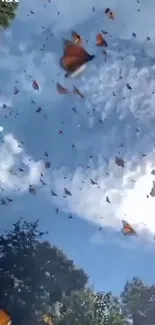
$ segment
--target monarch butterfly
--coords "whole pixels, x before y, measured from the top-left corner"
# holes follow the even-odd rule
[[[18,88],[15,86],[14,89],[14,95],[17,95],[19,92]]]
[[[73,93],[78,95],[82,98],[84,98],[84,96],[79,90],[77,87],[73,86]]]
[[[49,325],[52,325],[53,324],[51,316],[48,315],[44,315],[43,318],[44,322]]]
[[[38,83],[34,80],[32,84],[32,86],[35,90],[39,90],[39,87]]]
[[[98,33],[96,36],[96,46],[102,46],[100,47],[104,46],[107,47],[108,44],[107,43],[101,33]]]
[[[57,90],[60,94],[68,94],[69,92],[70,91],[66,88],[63,87],[63,85],[62,87],[60,83],[58,83],[56,84]]]
[[[64,50],[63,57],[60,58],[60,65],[66,72],[65,76],[66,78],[70,76],[73,77],[77,76],[80,73],[85,69],[86,65],[86,63],[94,59],[95,55],[90,55],[83,47],[76,44],[69,42],[71,41],[66,41],[64,45]]]
[[[72,35],[73,41],[74,44],[82,46],[82,40],[81,36],[74,31],[72,31]]]
[[[5,311],[1,310],[0,311],[0,325],[10,325],[11,323],[11,318],[10,317]]]
[[[122,233],[125,235],[136,235],[136,232],[135,231],[130,224],[123,220],[122,219],[123,228],[122,229]]]
[[[115,163],[119,166],[123,168],[125,167],[125,163],[123,159],[119,157],[116,156],[115,159]]]
[[[114,21],[115,17],[114,11],[113,13],[110,8],[106,8],[105,11],[105,13],[109,19],[113,19]]]
[[[52,164],[48,161],[45,162],[45,166],[48,170],[49,169],[51,165]]]

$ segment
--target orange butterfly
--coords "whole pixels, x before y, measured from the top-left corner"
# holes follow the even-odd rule
[[[47,315],[44,315],[43,318],[44,322],[49,325],[53,325],[53,322],[51,316]]]
[[[123,220],[122,219],[123,228],[122,229],[122,233],[125,235],[136,235],[136,231],[134,230],[130,224]]]
[[[70,41],[66,40],[64,40],[64,50],[63,55],[60,59],[60,65],[66,72],[65,76],[66,78],[70,76],[76,76],[77,74],[78,73],[83,71],[86,65],[86,63],[94,59],[95,55],[91,55],[81,46],[75,44]]]
[[[107,47],[108,45],[103,36],[101,33],[98,33],[96,36],[96,46],[100,46],[100,47],[104,46]]]
[[[11,318],[10,317],[5,311],[1,310],[0,311],[0,325],[10,325],[11,323]]]
[[[113,13],[110,8],[106,8],[105,11],[105,13],[109,19],[113,19],[114,21],[115,17],[114,11]]]
[[[83,44],[81,36],[74,31],[72,31],[72,35],[73,43],[77,45],[82,46],[83,45],[82,42]]]
[[[66,88],[63,87],[63,85],[62,87],[60,83],[58,83],[56,84],[57,90],[60,94],[68,94],[69,92],[70,91]]]
[[[84,96],[79,90],[77,87],[73,86],[73,93],[78,95],[82,98],[84,98]]]

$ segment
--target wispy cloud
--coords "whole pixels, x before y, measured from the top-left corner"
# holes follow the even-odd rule
[[[25,152],[23,144],[19,141],[11,134],[5,134],[0,147],[0,187],[2,192],[2,189],[6,195],[6,192],[11,192],[14,194],[21,194],[29,189],[29,185],[38,185],[40,180],[40,173],[44,170],[43,165],[41,161],[36,162]],[[23,171],[18,171],[20,167]]]

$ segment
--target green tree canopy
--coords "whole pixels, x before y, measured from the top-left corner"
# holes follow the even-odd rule
[[[1,28],[3,29],[7,28],[10,24],[11,20],[15,18],[16,12],[18,5],[18,3],[16,2],[7,3],[6,1],[4,2],[1,1],[3,0],[0,0],[0,30]]]
[[[86,289],[81,291],[72,293],[70,297],[64,297],[62,305],[60,309],[60,313],[55,321],[56,325],[116,325],[125,325],[125,320],[123,315],[121,312],[121,307],[119,301],[116,297],[113,297],[111,293],[93,293],[90,289]]]
[[[49,242],[43,240],[43,233],[38,230],[38,222],[32,223],[22,222],[21,220],[15,223],[12,230],[0,236],[0,252],[1,256],[0,263],[0,307],[8,310],[13,320],[14,324],[23,324],[27,318],[31,318],[35,315],[41,315],[50,311],[54,303],[58,301],[61,301],[62,297],[69,295],[74,290],[79,290],[84,288],[87,282],[88,278],[82,269],[78,269],[74,266],[73,261],[68,259],[61,250],[57,249],[55,246],[51,246]]]
[[[153,318],[155,323],[155,303],[154,305],[155,297],[155,286],[149,286],[145,285],[143,281],[136,277],[129,282],[128,280],[121,295],[122,301],[122,307],[124,312],[127,316],[133,318],[131,319],[139,318],[139,324],[140,322],[142,325],[142,320],[140,320],[140,317],[141,318],[145,320],[145,316],[149,320],[149,324],[151,324]]]

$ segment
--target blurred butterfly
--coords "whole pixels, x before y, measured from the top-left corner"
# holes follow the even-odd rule
[[[113,19],[114,21],[115,17],[114,11],[113,13],[110,8],[106,8],[105,11],[105,13],[109,19]]]
[[[57,90],[60,94],[68,94],[69,92],[69,90],[68,89],[63,87],[60,83],[58,83],[56,84]]]
[[[125,163],[123,159],[119,157],[116,156],[115,159],[115,163],[119,166],[123,168],[125,167]]]
[[[125,235],[136,235],[136,232],[135,231],[130,224],[123,220],[122,219],[123,228],[122,229],[122,233]]]
[[[107,47],[108,45],[103,36],[101,33],[98,33],[96,36],[96,46],[100,46],[100,47],[104,46]]]
[[[7,314],[8,313],[2,310],[0,310],[0,325],[10,325],[11,323],[11,319],[9,315]]]
[[[66,72],[65,76],[66,78],[70,76],[73,77],[75,77],[79,75],[79,73],[83,72],[86,66],[86,63],[94,59],[95,55],[91,55],[81,46],[75,44],[70,41],[66,40],[64,42],[64,51],[63,55],[60,59],[60,64],[61,68],[65,70]]]
[[[29,185],[29,193],[35,195],[36,195],[36,190],[31,186],[33,185]]]
[[[18,88],[15,86],[14,89],[14,95],[17,95],[19,92]]]
[[[72,31],[72,36],[73,42],[74,44],[82,46],[83,45],[82,42],[83,44],[81,36],[74,31]]]
[[[51,316],[48,315],[44,315],[43,318],[44,322],[49,325],[52,325],[53,324]]]
[[[79,90],[77,87],[73,86],[73,93],[78,95],[82,98],[84,98],[84,96]]]
[[[102,29],[102,33],[103,35],[107,35],[109,33],[107,31],[103,30]]]
[[[64,194],[70,196],[72,196],[72,193],[66,188],[64,188]]]
[[[36,111],[36,113],[37,113],[41,112],[42,108],[40,107],[38,107]]]
[[[34,80],[32,84],[32,86],[35,90],[39,90],[39,87],[38,83]]]
[[[48,161],[45,162],[45,166],[48,170],[49,169],[51,165],[52,164]]]

